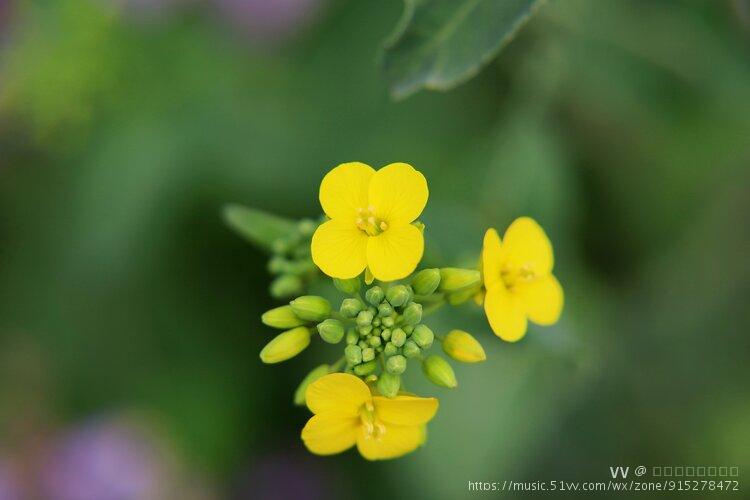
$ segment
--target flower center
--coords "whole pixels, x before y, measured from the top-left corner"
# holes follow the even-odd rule
[[[364,432],[365,439],[371,439],[380,440],[386,431],[386,427],[377,419],[374,407],[371,401],[369,401],[362,405],[359,413]]]
[[[376,236],[389,228],[386,221],[376,217],[375,213],[375,209],[372,205],[365,208],[357,208],[358,216],[356,223],[358,228],[370,236]]]
[[[502,267],[500,272],[501,278],[507,289],[512,290],[517,284],[521,283],[530,282],[536,279],[536,275],[530,264],[524,264],[518,268],[514,268],[506,264]]]

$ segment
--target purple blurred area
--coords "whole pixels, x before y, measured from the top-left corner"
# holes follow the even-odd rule
[[[14,0],[0,0],[0,37],[3,35],[6,29],[12,13],[14,5]]]
[[[20,483],[12,464],[9,460],[0,457],[0,500],[22,500],[19,483]]]
[[[157,447],[144,432],[135,425],[118,420],[96,419],[76,428],[64,435],[54,444],[42,467],[40,484],[43,498],[58,500],[144,500],[158,498],[157,489],[162,477],[163,471]]]
[[[246,35],[252,39],[260,42],[275,43],[290,38],[312,22],[325,3],[325,0],[214,0],[219,10],[227,19],[231,23],[235,25]]]
[[[259,457],[249,465],[239,479],[234,499],[239,500],[318,500],[348,497],[341,494],[344,487],[331,471],[327,469],[324,463],[311,456],[288,450]]]

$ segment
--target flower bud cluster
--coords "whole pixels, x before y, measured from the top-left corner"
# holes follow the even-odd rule
[[[268,271],[275,276],[270,286],[270,294],[275,298],[286,298],[302,293],[310,282],[318,276],[318,271],[311,258],[310,247],[311,237],[319,223],[311,219],[302,219],[296,223],[290,231],[272,241],[270,247],[272,254],[268,262]]]

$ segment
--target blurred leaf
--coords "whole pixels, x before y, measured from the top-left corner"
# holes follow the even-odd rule
[[[537,9],[542,0],[406,0],[404,13],[395,31],[386,43],[384,58],[384,71],[394,98],[405,98],[422,88],[437,90],[447,90],[470,79],[478,73],[481,67],[490,62],[514,37],[518,31]]]
[[[271,251],[273,242],[293,232],[296,226],[292,220],[273,215],[260,210],[236,205],[226,205],[223,210],[223,218],[226,224],[245,239],[265,250]]]

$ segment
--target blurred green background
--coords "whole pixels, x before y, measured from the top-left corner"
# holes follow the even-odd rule
[[[82,475],[52,470],[69,445],[102,451],[78,435],[103,425],[134,427],[159,471],[160,498],[469,498],[468,481],[607,480],[614,465],[739,466],[742,478],[750,469],[750,335],[750,3],[743,1],[556,0],[548,2],[500,55],[475,78],[448,92],[422,91],[404,100],[392,101],[380,65],[383,42],[401,17],[402,1],[226,0],[187,3],[176,0],[0,0],[0,498],[29,498],[40,485],[49,485],[40,498],[107,500],[95,493],[70,494]],[[353,159],[376,167],[395,161],[408,161],[427,176],[431,194],[424,216],[430,265],[456,265],[477,257],[486,227],[504,228],[519,214],[537,218],[555,244],[556,271],[566,291],[566,309],[556,327],[535,328],[519,344],[505,344],[491,334],[480,309],[469,305],[430,320],[437,332],[459,327],[474,333],[489,353],[485,364],[455,366],[460,385],[454,392],[429,386],[411,369],[410,389],[442,399],[426,447],[402,459],[369,464],[352,451],[330,459],[308,455],[298,436],[309,412],[290,403],[298,382],[314,365],[337,358],[338,348],[317,344],[286,364],[264,367],[257,354],[274,333],[260,324],[260,313],[278,303],[268,297],[267,256],[238,237],[221,223],[221,206],[231,201],[296,218],[318,216],[317,188],[325,171]],[[123,467],[104,474],[117,482]]]

